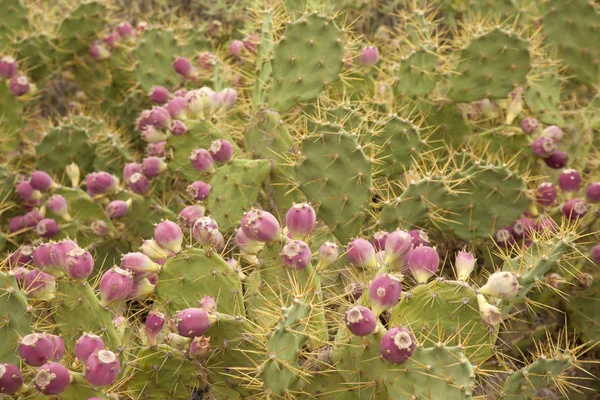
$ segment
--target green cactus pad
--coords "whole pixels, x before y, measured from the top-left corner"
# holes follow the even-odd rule
[[[565,304],[569,318],[569,324],[577,334],[582,336],[585,340],[594,343],[600,342],[600,329],[598,311],[599,309],[598,304],[600,297],[600,282],[596,278],[590,287],[577,291]]]
[[[178,76],[173,67],[173,63],[180,54],[181,50],[173,32],[168,30],[160,29],[147,29],[137,40],[137,45],[132,54],[135,60],[135,78],[145,92],[149,92],[154,85],[162,85],[166,87],[172,87],[176,86],[178,80]]]
[[[272,54],[274,44],[273,41],[273,28],[272,23],[273,13],[270,11],[265,11],[261,31],[261,40],[257,48],[257,63],[256,77],[252,91],[252,104],[255,109],[267,102],[265,89],[267,84],[271,78],[272,68],[270,57]]]
[[[532,398],[541,389],[545,387],[554,386],[557,378],[567,370],[571,366],[572,356],[566,353],[563,356],[554,358],[541,357],[531,364],[511,374],[505,382],[501,390],[500,397],[504,397],[519,400],[526,400]]]
[[[62,22],[57,34],[62,52],[63,51],[78,53],[86,52],[94,39],[96,39],[97,33],[102,30],[106,21],[107,11],[106,7],[99,2],[91,1],[80,5],[71,12]]]
[[[424,128],[431,132],[427,132],[428,142],[432,147],[438,147],[443,144],[455,149],[459,147],[463,141],[473,130],[472,125],[467,122],[465,118],[461,113],[457,104],[453,103],[439,104],[423,101],[418,103],[419,110],[426,114],[425,125],[430,128]]]
[[[302,140],[302,159],[295,167],[296,176],[300,184],[300,188],[309,200],[318,211],[318,215],[332,230],[341,243],[345,243],[354,235],[358,234],[366,217],[367,210],[372,194],[372,164],[365,156],[355,137],[334,127],[319,126],[315,133]]]
[[[51,129],[36,147],[37,168],[55,174],[60,175],[64,172],[64,168],[74,162],[78,165],[83,176],[92,169],[96,145],[89,135],[89,129],[70,124],[60,125]]]
[[[199,249],[189,249],[168,260],[163,267],[159,275],[159,281],[156,291],[156,298],[165,308],[170,313],[190,307],[197,307],[199,300],[206,296],[211,296],[217,301],[217,312],[232,315],[245,315],[244,311],[242,287],[238,273],[217,254]]]
[[[28,301],[26,295],[20,290],[14,277],[10,276],[4,272],[0,272],[0,329],[3,339],[0,343],[0,359],[4,363],[14,363],[19,366],[20,359],[17,354],[18,339],[32,332],[32,315],[29,309]]]
[[[397,81],[394,87],[394,92],[397,97],[402,95],[411,97],[424,95],[430,93],[435,89],[439,76],[436,69],[438,64],[438,55],[433,47],[427,46],[422,46],[401,59],[400,68],[395,72]]]
[[[455,284],[450,284],[443,281],[434,280],[426,284],[415,286],[392,310],[390,326],[410,326],[413,331],[422,333],[430,343],[442,342],[451,346],[465,345],[465,356],[473,361],[482,361],[488,358],[492,353],[492,349],[497,339],[498,327],[493,328],[484,323],[480,316],[476,297],[471,288]]]
[[[56,63],[62,61],[63,55],[56,50],[55,40],[51,36],[41,33],[26,36],[19,40],[17,47],[19,61],[27,66],[27,75],[37,82],[42,81],[54,72],[54,67]]]
[[[171,347],[159,344],[157,348],[143,349],[137,354],[137,358],[133,363],[134,367],[132,376],[128,382],[128,388],[145,400],[173,400],[190,398],[193,388],[199,383],[199,379],[196,375],[196,365],[183,353]]]
[[[547,65],[534,68],[533,71],[535,78],[530,78],[527,86],[524,92],[524,100],[532,115],[540,121],[547,124],[556,124],[561,125],[565,122],[561,114],[560,105],[561,101],[560,97],[563,84],[557,67],[554,65]]]
[[[19,130],[24,126],[23,115],[23,102],[11,95],[8,85],[3,82],[0,82],[0,104],[2,104],[2,108],[0,111],[0,119],[4,125],[1,133],[0,131],[0,150],[5,151],[17,150],[20,142],[20,137]]]
[[[316,99],[323,88],[327,83],[336,81],[343,64],[344,48],[341,38],[342,33],[333,20],[316,14],[310,14],[303,17],[287,26],[280,41],[274,46],[272,63],[273,75],[269,95],[269,104],[275,111],[284,111],[299,103]]]
[[[66,199],[69,206],[69,214],[75,219],[83,222],[93,220],[106,218],[103,208],[96,202],[84,191],[80,189],[63,186],[54,191],[53,194],[57,194],[62,196]]]
[[[7,47],[11,46],[13,38],[21,31],[26,31],[30,29],[30,24],[28,17],[29,9],[19,0],[0,0],[0,15],[2,15],[2,19],[0,23],[0,51]]]
[[[217,222],[221,231],[229,231],[237,225],[245,212],[257,201],[262,184],[268,177],[271,167],[269,160],[253,160],[235,159],[219,168],[210,181],[211,192],[206,205],[212,216]]]
[[[494,99],[503,98],[517,85],[523,85],[531,67],[530,54],[528,48],[528,41],[520,38],[515,34],[496,29],[472,40],[464,49],[461,54],[461,60],[458,64],[456,74],[451,77],[449,83],[451,87],[447,97],[458,102],[470,102],[486,98]]]
[[[600,32],[597,27],[600,14],[592,2],[585,0],[572,0],[568,1],[552,0],[547,5],[547,12],[541,20],[545,36],[545,44],[556,50],[560,58],[570,69],[574,79],[589,86],[596,84],[600,79]]]

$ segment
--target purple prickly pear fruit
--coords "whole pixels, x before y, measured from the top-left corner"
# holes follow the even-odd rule
[[[535,223],[532,219],[525,217],[518,219],[512,226],[512,231],[515,237],[520,238],[531,235],[535,229]]]
[[[177,120],[182,119],[186,119],[187,115],[186,116],[187,110],[187,103],[184,97],[175,97],[169,101],[166,107],[171,117],[172,118]]]
[[[377,318],[371,310],[363,306],[353,306],[345,313],[345,323],[351,333],[357,336],[365,336],[369,335],[375,331],[377,327]]]
[[[409,268],[413,276],[417,281],[419,283],[424,283],[438,271],[440,262],[439,256],[436,250],[428,246],[420,246],[413,250],[410,255],[408,260]]]
[[[555,142],[552,138],[543,136],[534,140],[531,146],[532,152],[537,156],[543,158],[549,158],[556,149],[556,145]]]
[[[539,123],[536,118],[531,117],[527,117],[523,119],[522,118],[520,125],[522,130],[524,134],[530,135],[534,134],[537,130],[539,125]]]
[[[364,239],[358,238],[353,240],[347,245],[346,250],[346,256],[351,263],[356,266],[362,268],[377,268],[377,264],[375,250],[372,244]]]
[[[413,248],[415,248],[419,246],[428,246],[429,244],[429,240],[428,236],[426,232],[422,230],[413,230],[409,231],[409,235],[410,234],[412,238]]]
[[[129,271],[133,276],[134,280],[140,280],[149,276],[154,273],[158,272],[160,269],[159,265],[154,262],[150,257],[140,252],[131,252],[123,255],[121,259],[120,268]]]
[[[0,394],[10,395],[15,393],[19,391],[23,385],[23,377],[21,372],[19,368],[13,364],[7,363],[2,363],[0,366]]]
[[[301,239],[309,235],[312,231],[316,222],[316,213],[313,207],[308,203],[301,203],[297,204],[294,204],[288,211],[286,215],[286,224],[288,231],[293,239]]]
[[[267,242],[276,241],[281,239],[281,228],[277,219],[269,212],[257,209],[253,209],[244,215],[241,221],[241,228],[246,236],[251,239],[263,242]]]
[[[467,280],[474,269],[476,264],[476,260],[472,254],[465,251],[461,251],[456,254],[455,265],[456,270],[458,279],[463,281]]]
[[[18,351],[20,356],[26,364],[37,367],[41,366],[50,360],[53,354],[53,344],[49,337],[45,335],[36,333],[32,333],[25,336],[19,340]]]
[[[175,121],[172,121],[169,127],[169,131],[175,136],[179,136],[183,135],[187,132],[187,128],[185,124],[181,121],[177,120],[173,120]]]
[[[110,48],[115,47],[118,42],[120,38],[120,35],[119,37],[118,32],[110,32],[103,40],[103,42]]]
[[[204,216],[205,212],[205,207],[198,205],[192,205],[190,206],[186,206],[180,213],[178,217],[178,221],[181,226],[188,228],[192,228],[197,220]]]
[[[165,315],[157,311],[151,311],[148,315],[145,322],[145,330],[148,343],[149,347],[153,347],[157,345],[157,340],[158,336],[164,325],[166,320]]]
[[[175,223],[171,221],[165,220],[156,225],[154,232],[154,238],[157,243],[164,249],[173,253],[178,253],[182,250],[183,237],[183,233],[180,227]]]
[[[205,200],[209,196],[211,187],[210,185],[202,181],[195,181],[186,188],[186,191],[194,200],[199,201]]]
[[[158,262],[164,260],[168,257],[174,254],[167,251],[160,246],[154,239],[148,239],[150,240],[145,240],[140,248],[141,252],[151,258],[153,261]]]
[[[557,231],[558,227],[557,223],[551,218],[547,217],[541,217],[537,222],[535,228],[537,232],[542,232],[546,230],[550,231],[550,232],[554,233]]]
[[[76,242],[69,239],[66,239],[59,242],[53,244],[50,248],[50,258],[54,267],[55,267],[62,271],[66,270],[66,262],[68,255],[70,251],[79,247]]]
[[[150,188],[150,183],[148,179],[144,174],[135,172],[128,180],[127,183],[129,187],[134,193],[142,195],[146,194]]]
[[[38,190],[34,189],[31,185],[29,181],[23,181],[16,185],[16,191],[19,196],[28,204],[33,204],[33,205],[37,204],[42,197],[42,193]]]
[[[400,298],[402,288],[402,284],[398,278],[390,274],[382,274],[375,277],[370,284],[369,289],[369,299],[371,308],[376,315],[378,315],[397,304]]]
[[[154,157],[165,157],[166,155],[166,141],[161,141],[163,142],[152,143],[148,143],[146,147],[146,152],[149,156]]]
[[[237,93],[235,89],[231,88],[226,88],[219,92],[221,100],[221,105],[223,109],[227,110],[233,108],[237,101]]]
[[[263,242],[255,240],[250,238],[245,234],[243,229],[241,227],[236,231],[235,240],[237,245],[241,251],[247,254],[256,254],[263,248],[264,244]]]
[[[169,113],[167,109],[163,107],[157,106],[159,107],[153,107],[149,115],[149,121],[152,126],[159,131],[168,128],[170,121],[171,123],[171,118]]]
[[[191,152],[190,159],[192,166],[197,170],[202,173],[208,173],[213,174],[216,170],[215,163],[213,158],[208,150],[204,149],[197,149]]]
[[[14,76],[10,79],[9,84],[9,88],[10,92],[13,96],[18,97],[22,96],[26,94],[30,91],[30,84],[29,80],[26,76],[20,75],[22,76]]]
[[[88,53],[92,58],[98,61],[105,60],[110,57],[111,53],[105,44],[97,40],[96,40],[91,43]]]
[[[181,89],[177,89],[173,94],[174,97],[178,97],[185,98],[186,95],[188,91],[184,88],[179,88]]]
[[[114,191],[118,188],[119,182],[118,178],[106,172],[101,171],[88,174],[86,178],[87,193],[92,197],[98,195],[102,194],[106,194]]]
[[[376,251],[379,252],[385,250],[385,245],[387,240],[389,236],[389,232],[381,230],[382,231],[375,232],[372,237],[371,239],[371,243],[372,243]]]
[[[57,395],[63,392],[69,386],[71,377],[68,369],[64,366],[56,362],[51,362],[41,366],[38,370],[34,378],[34,383],[38,391],[46,395]]]
[[[118,219],[123,217],[127,215],[129,211],[130,204],[126,201],[120,200],[114,200],[109,203],[106,208],[105,212],[106,216],[112,219]]]
[[[178,57],[174,63],[173,66],[176,72],[180,75],[184,77],[185,77],[189,76],[192,70],[192,65],[190,61],[186,58],[184,57]]]
[[[231,161],[233,154],[233,148],[232,144],[228,141],[224,139],[217,139],[211,143],[211,145],[208,150],[213,159],[217,162],[225,163]]]
[[[316,269],[319,270],[326,268],[332,264],[338,259],[339,255],[339,246],[332,242],[326,241],[320,246],[318,255],[319,259],[318,264]]]
[[[594,183],[590,183],[586,189],[585,195],[588,202],[591,203],[599,203],[600,201],[600,182],[592,182]]]
[[[563,205],[562,212],[565,217],[569,219],[574,220],[583,217],[589,210],[589,206],[583,199],[575,198],[568,201]]]
[[[596,264],[600,264],[600,244],[597,244],[591,249],[590,254],[590,259]]]
[[[131,291],[127,294],[127,299],[132,300],[138,300],[136,301],[144,300],[150,297],[154,292],[157,284],[151,282],[149,278],[144,278],[140,280],[134,280],[133,285]]]
[[[491,326],[496,326],[501,322],[502,318],[502,314],[499,308],[488,303],[488,302],[483,294],[478,294],[477,297],[479,311],[481,319],[487,324]]]
[[[345,298],[346,300],[352,303],[356,302],[362,295],[364,290],[362,285],[358,282],[354,282],[349,284],[344,288]]]
[[[201,336],[206,333],[216,319],[210,314],[203,309],[199,308],[187,308],[177,313],[175,324],[179,335],[190,338]]]
[[[136,120],[136,130],[139,132],[143,132],[146,127],[151,126],[151,121],[150,117],[151,113],[151,110],[144,110],[140,113],[139,117]]]
[[[72,278],[78,280],[85,280],[92,272],[94,267],[94,263],[93,258],[89,251],[79,248],[70,250],[67,254],[66,265],[66,273]]]
[[[7,56],[3,56],[5,57],[0,58],[0,78],[9,79],[17,75],[18,71],[18,63],[13,57]]]
[[[46,207],[53,213],[59,216],[67,221],[73,220],[69,214],[68,204],[66,200],[63,196],[59,194],[55,194],[48,199],[46,203]]]
[[[300,240],[292,240],[283,247],[280,255],[284,265],[289,268],[298,270],[302,270],[306,268],[310,263],[311,259],[311,250],[305,243]]]
[[[13,253],[9,256],[9,266],[11,267],[22,266],[31,263],[33,259],[33,247],[29,245],[23,245]]]
[[[510,299],[516,297],[519,291],[520,287],[517,277],[514,273],[510,272],[499,271],[490,275],[485,285],[479,289],[480,293],[503,299]]]
[[[542,132],[542,136],[548,137],[552,138],[555,142],[559,142],[563,139],[564,135],[564,133],[560,127],[553,125],[545,128]]]
[[[135,30],[129,22],[126,21],[119,24],[116,29],[118,34],[121,38],[125,38],[135,36],[136,34]]]
[[[558,182],[559,186],[563,192],[575,192],[579,189],[581,182],[581,178],[579,172],[573,169],[566,169],[561,172],[558,178]]]
[[[214,219],[210,217],[200,217],[194,224],[192,230],[192,234],[195,240],[202,246],[211,246],[214,236],[218,231],[218,225]]]
[[[376,64],[379,60],[380,56],[378,48],[373,46],[367,46],[362,49],[358,58],[359,64],[365,66],[370,66]]]
[[[165,172],[167,168],[167,164],[165,162],[162,158],[151,156],[153,157],[148,157],[143,159],[142,166],[143,173],[146,177],[151,178],[156,177]]]
[[[153,87],[149,93],[150,100],[154,103],[157,104],[163,104],[167,102],[169,100],[170,94],[169,90],[163,86],[159,85],[157,85]]]
[[[499,245],[506,246],[511,245],[513,244],[515,239],[513,234],[512,227],[508,226],[498,229],[494,234],[494,238],[495,242]]]
[[[60,336],[48,334],[43,334],[50,339],[52,346],[52,351],[51,355],[50,360],[58,362],[64,355],[65,351],[65,347],[64,340]]]
[[[208,106],[209,100],[209,96],[215,91],[210,88],[204,86],[203,88],[190,91],[186,94],[185,99],[187,106],[188,111],[193,115],[199,117],[203,117],[204,113],[204,109]]]
[[[216,56],[209,52],[201,52],[198,56],[197,63],[200,68],[204,70],[211,70],[213,66],[213,65],[216,61]]]
[[[29,271],[26,267],[18,266],[11,268],[11,270],[7,272],[10,276],[14,276],[17,281],[17,282],[21,288],[24,286],[26,276]]]
[[[233,40],[230,45],[229,47],[229,51],[230,55],[234,58],[239,58],[242,56],[244,48],[244,43],[240,40]]]
[[[49,301],[55,298],[56,286],[55,277],[36,268],[28,272],[25,278],[25,291],[28,297],[45,301]]]
[[[210,351],[210,337],[199,336],[194,338],[190,344],[189,351],[189,357],[193,359],[200,359],[205,357]]]
[[[198,303],[199,307],[206,311],[208,314],[212,314],[217,311],[216,310],[216,306],[217,308],[216,302],[214,298],[210,296],[204,296],[203,298],[198,301]]]
[[[17,232],[26,228],[28,224],[26,224],[23,216],[12,217],[9,223],[9,233],[12,233]]]
[[[142,165],[138,163],[127,163],[124,168],[123,171],[123,176],[125,181],[128,181],[131,176],[135,173],[142,173]]]
[[[32,258],[34,263],[38,268],[43,269],[50,267],[50,268],[54,266],[51,256],[51,251],[52,243],[44,243],[37,247],[33,251]]]
[[[35,229],[37,234],[41,237],[46,238],[51,238],[55,236],[60,230],[58,223],[53,219],[49,218],[45,218],[38,222]]]
[[[395,364],[399,364],[408,360],[414,352],[416,347],[416,340],[410,331],[403,327],[395,327],[386,332],[383,336],[380,342],[380,353],[383,358],[389,362]]]
[[[392,232],[387,239],[385,249],[385,263],[391,266],[393,265],[404,266],[409,256],[413,249],[413,240],[411,235],[405,231],[397,230]]]
[[[243,44],[245,48],[245,49],[251,53],[256,54],[257,48],[260,42],[260,37],[258,34],[254,33],[247,36],[243,39]]]
[[[101,299],[100,304],[105,307],[111,304],[122,301],[126,299],[133,286],[133,276],[131,272],[115,266],[109,270],[105,272],[100,281],[99,287],[100,297]]]
[[[119,358],[114,352],[105,349],[95,351],[88,357],[85,363],[85,369],[84,376],[87,382],[93,387],[99,388],[107,386],[111,384],[115,381],[121,370]]]
[[[544,182],[539,185],[537,190],[536,199],[537,203],[543,206],[548,206],[552,205],[555,201],[557,197],[557,189],[552,183],[548,182]]]
[[[44,217],[45,212],[43,213],[39,210],[32,210],[24,215],[23,217],[25,223],[27,227],[35,227]]]
[[[554,150],[550,156],[544,159],[547,166],[553,169],[559,169],[565,167],[568,161],[568,157],[567,153],[559,150]]]
[[[47,173],[43,171],[38,170],[33,172],[29,181],[30,185],[36,190],[43,192],[60,187],[61,186],[54,182],[51,176]]]

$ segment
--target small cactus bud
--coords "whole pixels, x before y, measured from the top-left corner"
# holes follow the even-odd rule
[[[79,280],[85,280],[93,271],[94,265],[94,261],[89,251],[80,248],[76,248],[71,250],[67,253],[66,266],[66,271],[68,275],[74,279]]]
[[[27,224],[26,224],[23,216],[12,217],[9,223],[9,233],[12,233],[20,231],[26,228],[27,228]]]
[[[10,255],[8,262],[10,267],[14,267],[21,266],[31,263],[33,260],[33,247],[28,245],[23,245]]]
[[[221,106],[224,110],[228,110],[234,107],[237,101],[237,97],[238,97],[236,90],[232,88],[226,88],[219,92],[219,93],[221,101]]]
[[[202,173],[206,173],[213,174],[216,170],[215,163],[213,158],[208,150],[204,149],[197,149],[191,152],[190,159],[192,166],[197,170]]]
[[[108,350],[98,350],[91,354],[86,361],[84,376],[86,380],[91,386],[96,388],[108,386],[115,381],[121,370],[119,358],[116,354]]]
[[[187,119],[187,103],[184,97],[175,97],[169,101],[166,107],[172,119],[177,119],[171,122],[173,123],[177,121],[176,120]]]
[[[128,214],[130,205],[132,202],[131,198],[129,201],[117,200],[111,201],[107,206],[105,212],[106,216],[111,219],[117,219],[122,218]]]
[[[239,58],[242,56],[244,48],[244,43],[240,40],[233,40],[230,45],[229,47],[229,51],[230,55],[234,58]]]
[[[154,261],[160,261],[165,259],[173,254],[164,249],[153,239],[148,239],[150,240],[145,240],[140,248],[141,252],[149,257]]]
[[[305,243],[300,240],[292,240],[283,247],[280,255],[284,265],[289,268],[298,270],[302,270],[306,268],[310,263],[311,259],[311,250]]]
[[[214,298],[210,296],[204,296],[203,298],[198,301],[198,303],[199,307],[206,311],[207,313],[211,314],[215,312],[216,312],[216,302]]]
[[[534,140],[532,144],[531,143],[531,148],[534,154],[535,155],[542,158],[549,158],[556,149],[555,141],[551,138],[542,136]]]
[[[160,269],[159,265],[154,262],[150,257],[140,252],[132,252],[123,255],[121,258],[120,268],[129,271],[133,276],[134,280],[140,280],[149,276],[154,273],[158,272]]]
[[[544,158],[544,160],[547,166],[553,169],[559,169],[565,167],[567,163],[568,159],[568,155],[564,151],[556,150],[551,153],[550,157]]]
[[[126,38],[135,36],[136,32],[132,26],[129,22],[125,21],[117,25],[117,31],[118,35],[122,38]]]
[[[365,336],[369,335],[375,331],[377,327],[377,318],[371,310],[363,306],[353,306],[345,313],[345,323],[351,333],[357,336]]]
[[[396,327],[387,331],[383,336],[380,342],[380,353],[383,358],[389,362],[395,364],[401,364],[408,360],[414,352],[416,347],[416,340],[410,331],[403,327]]]
[[[354,266],[365,269],[372,269],[377,268],[377,264],[375,250],[371,243],[364,239],[358,238],[351,241],[346,248],[346,256],[348,259]]]
[[[166,320],[165,315],[157,311],[151,311],[148,315],[145,322],[145,329],[147,341],[149,346],[153,347],[157,345],[157,338],[164,325]]]
[[[186,206],[180,213],[178,217],[178,221],[181,227],[192,228],[197,220],[204,216],[206,211],[204,207],[200,205],[192,205],[190,206]]]
[[[544,182],[539,185],[537,190],[536,199],[537,203],[543,206],[548,206],[552,205],[555,201],[557,197],[557,189],[552,183],[548,182]]]
[[[192,71],[192,65],[191,63],[187,58],[183,57],[178,57],[174,63],[173,66],[176,72],[183,77],[188,77]]]
[[[356,282],[355,282],[348,284],[344,289],[345,299],[350,302],[353,303],[355,302],[362,296],[363,292],[363,287],[360,283]]]
[[[183,233],[180,227],[175,223],[171,221],[165,220],[156,225],[154,232],[154,238],[157,243],[164,249],[173,253],[178,253],[182,250],[183,237]]]
[[[567,218],[573,220],[581,218],[589,211],[589,207],[583,199],[575,198],[567,201],[564,205],[562,209],[563,215]]]
[[[150,99],[153,103],[158,104],[162,104],[166,103],[169,99],[170,95],[169,90],[163,86],[159,85],[155,85],[157,86],[153,86],[149,94]]]
[[[23,377],[21,372],[18,367],[13,364],[7,363],[2,363],[0,366],[0,394],[9,395],[15,394],[22,388],[23,384]]]
[[[119,182],[118,178],[106,172],[95,172],[87,175],[86,179],[87,193],[92,197],[97,195],[110,193],[114,191],[118,188]]]
[[[512,229],[512,227],[508,226],[498,229],[494,234],[494,239],[497,244],[501,246],[508,246],[513,244],[515,239]]]
[[[14,76],[10,79],[9,84],[9,88],[10,92],[13,96],[18,97],[22,96],[26,94],[30,91],[31,86],[29,80],[26,76],[20,75],[22,76]]]
[[[53,354],[53,347],[52,342],[48,336],[36,333],[32,333],[25,336],[19,340],[18,351],[19,355],[26,364],[37,367],[41,366],[50,360]]]
[[[30,185],[36,190],[43,192],[54,189],[61,187],[56,183],[55,183],[51,176],[47,173],[43,171],[38,170],[33,172],[29,181]]]
[[[362,49],[358,58],[359,64],[365,66],[370,66],[376,64],[379,60],[380,56],[378,48],[373,46],[367,46]]]
[[[7,56],[3,56],[0,60],[0,78],[4,79],[8,79],[12,78],[17,75],[18,71],[18,63],[13,57]]]
[[[455,266],[457,274],[458,279],[463,281],[467,280],[474,269],[476,264],[476,260],[472,254],[465,251],[461,251],[456,254]]]
[[[195,181],[186,188],[186,192],[196,201],[203,201],[209,196],[211,187],[210,185],[202,181]]]
[[[581,178],[579,172],[573,169],[566,169],[561,172],[558,178],[558,182],[559,186],[563,192],[574,192],[578,191],[581,183]]]
[[[95,220],[90,224],[90,229],[94,235],[100,236],[104,236],[108,235],[110,231],[110,227],[109,226],[105,221],[101,220]]]
[[[56,284],[54,276],[41,271],[37,268],[28,272],[25,278],[25,291],[28,297],[45,301],[50,301],[55,298],[56,290]]]
[[[293,239],[303,239],[311,233],[316,223],[316,213],[313,207],[307,203],[299,203],[293,205],[288,211],[286,215],[286,226]]]
[[[101,299],[100,304],[105,307],[117,302],[122,301],[126,299],[133,286],[133,275],[128,271],[115,266],[104,273],[100,281],[99,287],[100,297]]]
[[[132,191],[137,194],[142,195],[146,194],[150,188],[150,183],[147,177],[141,173],[137,173],[132,174],[128,180],[127,184]]]
[[[233,145],[228,141],[224,139],[217,139],[211,143],[211,145],[208,150],[213,159],[217,162],[226,163],[232,159],[233,155]]]
[[[169,127],[169,131],[175,136],[179,136],[183,135],[187,132],[187,128],[185,124],[181,121],[177,120],[173,120],[175,121],[172,121]]]
[[[372,235],[371,242],[373,245],[376,251],[379,252],[385,250],[385,245],[387,240],[389,236],[389,232],[381,230],[377,232],[376,232]]]
[[[520,125],[522,130],[524,134],[530,135],[534,134],[537,130],[539,125],[539,123],[536,118],[531,117],[527,117],[523,119],[522,118]]]
[[[600,201],[600,182],[594,182],[589,184],[587,188],[585,193],[586,199],[589,203],[599,203]]]
[[[165,163],[164,159],[157,157],[151,156],[153,157],[148,157],[143,159],[142,166],[143,173],[146,177],[151,178],[156,177],[165,172],[167,168],[167,164]]]
[[[547,127],[543,130],[541,135],[543,136],[552,138],[555,142],[559,142],[563,139],[564,135],[564,133],[560,127],[553,125]]]
[[[79,337],[75,343],[75,354],[77,359],[84,365],[90,355],[96,351],[105,349],[105,345],[101,337],[90,333],[85,333]]]
[[[185,98],[186,103],[188,112],[193,116],[200,118],[204,117],[204,111],[209,105],[209,97],[214,91],[208,87],[204,87],[196,90],[192,90],[186,93]]]
[[[76,163],[72,163],[65,167],[65,172],[69,178],[71,182],[71,186],[76,188],[79,184],[80,180],[80,170]]]
[[[398,278],[390,274],[382,274],[375,277],[370,284],[369,289],[369,299],[371,308],[376,315],[380,315],[384,311],[396,305],[399,301],[402,289],[402,284]]]
[[[46,203],[46,207],[53,213],[61,217],[66,221],[71,221],[72,219],[69,213],[68,204],[66,200],[63,196],[59,194],[55,194],[48,199]]]
[[[189,357],[193,359],[200,359],[205,357],[210,351],[210,337],[199,336],[194,338],[190,344],[189,353]]]
[[[334,263],[338,259],[339,255],[339,246],[332,242],[326,241],[320,246],[318,255],[319,259],[318,264],[316,268],[318,272]]]
[[[199,308],[187,308],[177,313],[175,322],[178,333],[182,336],[190,338],[201,336],[208,331],[216,319],[203,309]]]
[[[502,320],[502,316],[501,312],[499,308],[488,303],[484,295],[482,294],[478,294],[477,297],[479,311],[481,319],[486,323],[491,326],[495,326],[499,324]]]
[[[520,285],[515,274],[511,272],[498,271],[492,274],[488,279],[486,284],[480,288],[480,293],[503,299],[510,299],[517,296],[520,288]]]
[[[413,241],[411,236],[407,231],[397,230],[392,232],[387,239],[385,247],[385,263],[391,266],[395,266],[404,267],[413,249]]]
[[[413,250],[410,255],[408,261],[409,268],[413,276],[418,283],[424,283],[438,271],[440,262],[439,256],[436,250],[428,246],[420,246]]]
[[[38,370],[34,378],[34,383],[37,390],[46,395],[57,395],[63,392],[68,387],[71,378],[67,368],[61,364],[55,362],[51,362],[41,366]]]
[[[278,221],[271,213],[257,209],[253,209],[244,215],[241,221],[241,228],[246,236],[251,239],[263,242],[269,242],[279,240],[281,239],[281,229]]]

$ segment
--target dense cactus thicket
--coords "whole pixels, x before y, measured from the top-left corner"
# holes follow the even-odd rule
[[[318,399],[328,400],[597,399],[600,388],[597,347],[600,335],[600,6],[588,0],[336,1],[293,0],[237,1],[66,1],[0,0],[0,398],[81,400]]]

